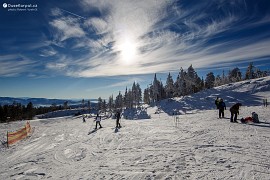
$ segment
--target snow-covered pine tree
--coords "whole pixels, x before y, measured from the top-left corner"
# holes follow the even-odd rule
[[[201,85],[202,80],[201,79],[197,74],[196,72],[195,77],[195,84],[194,93],[201,91],[203,88]]]
[[[124,107],[128,107],[128,93],[127,86],[125,92],[123,99],[123,105]]]
[[[187,74],[183,69],[181,66],[179,74],[179,78],[177,82],[178,84],[178,89],[175,90],[178,91],[178,96],[183,96],[187,95],[187,85],[186,80]]]
[[[104,112],[106,115],[106,111],[107,105],[105,100],[103,100],[101,109],[103,113]]]
[[[160,100],[165,99],[166,99],[166,95],[165,88],[160,78]]]
[[[139,105],[142,100],[142,91],[140,86],[138,82],[136,84],[136,94],[137,92],[136,97],[136,101],[137,107]]]
[[[268,75],[267,71],[261,71],[260,69],[256,68],[254,72],[255,77],[257,78],[264,77]]]
[[[134,107],[135,106],[136,106],[137,95],[137,91],[135,81],[132,86],[132,90],[131,88],[132,92],[132,96],[133,102],[132,102]]]
[[[214,87],[215,77],[213,73],[214,72],[209,72],[206,76],[205,82],[205,86],[207,89],[212,88]]]
[[[254,67],[252,62],[250,63],[249,64],[249,65],[246,71],[245,75],[245,79],[254,79],[255,77],[254,72],[254,68],[256,67]]]
[[[119,90],[119,94],[116,96],[115,103],[115,108],[118,109],[122,109],[123,107],[123,97],[120,91]]]
[[[129,89],[128,92],[128,98],[129,102],[128,100],[128,106],[129,108],[133,108],[133,103],[134,99],[133,98],[133,94],[131,89]]]
[[[150,103],[153,103],[154,101],[154,96],[153,89],[153,85],[151,82],[149,89],[149,93]]]
[[[123,103],[126,108],[132,108],[133,106],[133,97],[132,90],[129,89],[128,91],[126,87],[126,89],[125,94],[123,99],[124,103]]]
[[[180,86],[179,88],[180,80],[180,75],[178,75],[174,84],[173,98],[174,97],[179,97],[180,95]]]
[[[133,106],[138,106],[140,102],[142,99],[142,92],[139,84],[134,82],[132,86],[132,94],[133,102]]]
[[[101,111],[102,107],[102,103],[103,101],[101,97],[98,98],[97,109],[99,111]]]
[[[186,87],[186,93],[188,94],[192,94],[199,91],[198,90],[199,87],[197,83],[201,80],[200,79],[197,74],[193,67],[192,66],[191,64],[187,70],[187,76],[185,77]]]
[[[221,80],[222,80],[221,85],[228,84],[229,82],[228,78],[225,74],[224,70],[223,69]]]
[[[172,76],[169,74],[171,73],[169,73],[167,78],[165,88],[166,98],[172,98],[174,93],[174,84]]]
[[[150,104],[150,95],[148,86],[145,90],[144,88],[144,92],[143,99],[144,103],[149,104]]]
[[[155,74],[154,78],[152,92],[153,90],[153,98],[154,102],[155,102],[159,101],[161,96],[160,87],[160,83],[157,79],[156,74]]]
[[[214,85],[215,87],[218,86],[222,85],[222,77],[221,79],[220,75],[217,75],[215,79]]]
[[[201,80],[201,86],[200,84],[201,90],[205,89],[205,82],[203,76]]]
[[[110,97],[109,95],[108,106],[108,110],[111,111],[113,110],[114,103],[113,96],[112,94]]]
[[[233,69],[234,70],[229,71],[228,78],[230,82],[238,82],[242,80],[242,75],[240,69],[237,67]]]

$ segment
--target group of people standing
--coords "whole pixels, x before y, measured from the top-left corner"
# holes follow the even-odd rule
[[[95,126],[95,131],[99,125],[99,128],[103,128],[101,124],[101,116],[99,114],[98,112],[95,118],[96,125]],[[116,119],[116,128],[121,128],[122,127],[120,123],[120,121],[121,115],[119,111],[117,111],[115,115]],[[83,118],[83,122],[86,122],[85,119],[84,115]]]
[[[222,98],[217,97],[215,101],[215,104],[217,108],[219,111],[219,118],[224,118],[224,110],[226,110],[226,105]],[[242,104],[241,103],[237,103],[233,105],[230,109],[231,116],[230,118],[230,122],[237,122],[237,117],[239,114],[239,109],[241,105],[242,107]]]

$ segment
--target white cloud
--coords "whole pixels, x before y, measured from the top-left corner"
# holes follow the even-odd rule
[[[58,52],[53,49],[54,48],[48,47],[44,48],[46,49],[41,50],[40,56],[45,57],[49,57],[54,55]]]
[[[85,36],[85,33],[83,29],[81,28],[79,23],[78,23],[76,18],[68,17],[63,17],[56,19],[49,23],[54,27],[54,28],[58,30],[58,34],[56,34],[58,40],[63,41],[70,38],[77,38]]]
[[[91,18],[89,19],[84,23],[86,27],[88,27],[93,28],[93,29],[96,33],[97,34],[102,34],[107,32],[108,28],[107,22],[100,18],[98,18],[94,17],[96,18]]]
[[[6,56],[0,56],[0,76],[7,77],[11,77],[16,76],[22,73],[26,73],[30,71],[29,70],[35,66],[35,62],[21,55],[8,55]]]

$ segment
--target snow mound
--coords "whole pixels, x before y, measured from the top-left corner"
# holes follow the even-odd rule
[[[131,120],[145,119],[149,119],[152,117],[147,114],[147,109],[145,108],[139,107],[141,108],[134,108],[128,109],[124,109],[122,116],[123,118]]]

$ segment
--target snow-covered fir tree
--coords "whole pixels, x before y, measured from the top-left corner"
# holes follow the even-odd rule
[[[233,69],[234,70],[229,71],[228,78],[230,82],[238,82],[242,80],[242,75],[240,69],[237,67]]]
[[[144,88],[143,102],[147,104],[150,104],[150,95],[149,88],[148,86],[145,90]]]
[[[108,104],[108,110],[111,111],[113,110],[114,106],[114,102],[113,95],[111,95],[110,97],[109,95]]]
[[[136,104],[139,105],[142,100],[142,91],[140,86],[139,83],[136,83],[136,94],[137,92],[136,97]]]
[[[140,103],[142,99],[142,91],[139,84],[134,82],[132,86],[132,92],[133,106],[138,106]]]
[[[179,86],[180,82],[179,84],[180,80],[180,75],[178,75],[175,82],[174,81],[174,86],[173,97],[181,96],[180,95],[180,87]]]
[[[123,107],[123,97],[120,91],[119,90],[119,94],[116,96],[115,103],[115,108],[118,109],[122,109]]]
[[[218,75],[215,77],[214,86],[218,86],[223,85],[222,82],[222,77],[221,79],[220,75]]]
[[[152,87],[152,91],[153,93],[151,98],[152,98],[154,102],[157,102],[159,100],[160,96],[159,88],[160,90],[159,85],[159,81],[158,81],[155,73],[153,84]]]
[[[126,86],[125,93],[123,99],[123,105],[124,107],[128,107],[128,93],[127,88]]]
[[[87,102],[88,113],[89,112],[90,114],[91,108],[91,103],[89,99]]]
[[[185,78],[187,94],[191,94],[195,92],[196,82],[196,77],[197,75],[193,67],[192,66],[191,64],[187,70],[187,76]]]
[[[124,103],[125,101],[124,106],[127,108],[132,108],[133,106],[133,97],[132,92],[129,88],[129,90],[127,90],[127,87],[125,92],[124,99]]]
[[[105,100],[103,100],[102,102],[102,106],[101,109],[103,113],[104,111],[106,115],[106,113],[107,105]]]
[[[99,112],[102,108],[102,105],[103,101],[101,97],[100,98],[99,96],[97,105],[97,109]]]
[[[249,62],[249,65],[246,71],[245,75],[245,79],[254,79],[255,77],[254,70],[255,66],[254,68],[252,61],[250,64]]]
[[[181,66],[180,71],[178,77],[175,83],[175,92],[174,94],[179,97],[182,96],[187,95],[187,85],[186,80],[187,74],[183,69]]]
[[[214,87],[215,77],[213,73],[214,72],[209,72],[206,76],[205,82],[205,86],[208,90],[209,89]]]
[[[167,78],[165,88],[166,98],[172,98],[174,94],[174,84],[171,74],[169,73]]]

